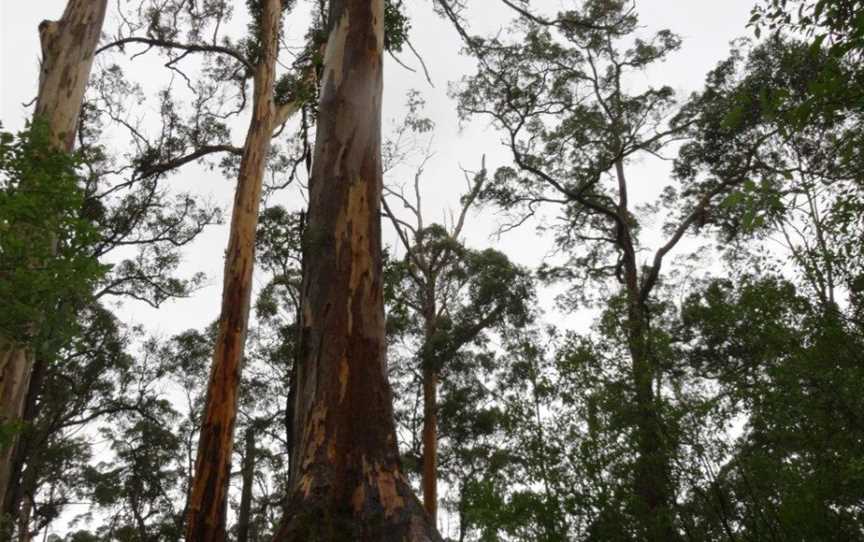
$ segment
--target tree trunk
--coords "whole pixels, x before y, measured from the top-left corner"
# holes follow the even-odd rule
[[[30,521],[33,505],[32,499],[29,495],[25,495],[21,500],[20,509],[18,513],[18,542],[31,542],[33,534],[30,529]]]
[[[264,172],[277,115],[273,92],[281,12],[281,0],[264,0],[260,28],[261,55],[254,75],[253,110],[241,161],[234,203],[225,264],[222,304],[198,447],[195,470],[188,506],[186,533],[187,542],[220,542],[225,540],[226,512],[241,366],[248,322],[251,294],[256,232]]]
[[[437,396],[438,374],[434,369],[424,367],[423,376],[424,418],[422,443],[423,449],[423,461],[422,476],[423,498],[424,507],[434,525],[437,521],[437,435],[438,426],[437,413]]]
[[[17,477],[15,465],[20,433],[23,422],[23,410],[25,403],[34,361],[32,348],[0,337],[0,424],[14,424],[13,435],[10,440],[0,452],[0,498],[0,512],[4,512],[0,519],[0,534],[11,530],[11,523],[14,519],[18,503],[6,502],[7,497],[14,495],[13,485],[17,484]]]
[[[621,250],[624,270],[624,284],[627,301],[626,331],[628,348],[631,356],[632,380],[635,392],[635,417],[634,424],[637,447],[634,472],[635,513],[642,537],[647,542],[673,542],[680,539],[675,524],[672,506],[674,499],[671,480],[671,468],[669,458],[669,444],[664,433],[659,404],[653,388],[658,372],[657,361],[651,347],[649,316],[640,285],[639,270],[632,232],[629,225],[628,196],[623,162],[619,159],[615,164],[619,190],[617,238]]]
[[[54,146],[70,152],[74,147],[75,135],[86,85],[90,75],[95,49],[100,37],[108,0],[69,0],[60,21],[43,21],[39,27],[42,55],[37,102],[34,117],[48,124]],[[0,337],[0,423],[20,424],[26,402],[34,360],[32,345],[21,343],[9,337]],[[0,512],[5,511],[15,504],[5,502],[13,467],[17,437],[0,452]]]
[[[631,328],[629,340],[632,363],[632,376],[635,389],[636,410],[635,419],[637,450],[634,478],[634,489],[637,499],[637,516],[646,541],[655,542],[675,541],[680,539],[674,523],[673,499],[668,444],[664,431],[658,402],[653,388],[656,377],[655,361],[650,354],[647,323],[643,308],[631,307],[628,322]]]
[[[24,467],[27,463],[34,448],[34,441],[37,441],[36,428],[29,425],[38,417],[40,403],[37,402],[38,397],[47,372],[48,365],[43,358],[39,357],[34,363],[22,419],[26,427],[20,435],[13,452],[10,474],[5,492],[5,509],[0,512],[8,518],[18,518],[20,526],[22,516],[29,517],[29,510],[19,512],[19,505],[26,492],[33,491],[32,484],[35,483],[36,475],[32,473],[33,465],[28,464],[26,471],[29,475],[24,476]],[[25,476],[28,480],[21,480]]]
[[[252,494],[254,479],[256,455],[254,426],[250,425],[246,432],[245,439],[245,446],[242,471],[242,486],[240,506],[238,521],[237,542],[248,542],[251,517]]]
[[[403,474],[397,447],[391,394],[386,371],[382,279],[380,204],[382,192],[382,171],[380,150],[384,0],[331,0],[329,14],[331,27],[325,57],[304,250],[304,269],[302,291],[300,362],[296,395],[292,477],[286,516],[274,540],[281,542],[344,541],[389,542],[441,541]]]
[[[422,351],[423,398],[424,410],[422,441],[422,456],[423,460],[421,481],[424,507],[433,525],[437,525],[437,475],[438,429],[437,406],[438,364],[433,354],[432,346],[436,330],[436,317],[437,309],[435,301],[436,290],[434,281],[427,277],[429,286],[425,293],[425,307],[423,312],[424,324],[424,343]]]

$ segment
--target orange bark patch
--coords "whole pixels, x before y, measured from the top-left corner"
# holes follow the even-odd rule
[[[304,497],[308,497],[311,491],[313,480],[311,475],[307,474],[308,475],[304,475],[300,482],[300,488],[303,493]]]
[[[327,411],[327,407],[321,402],[314,410],[307,430],[312,434],[306,440],[309,444],[307,447],[304,459],[303,466],[305,468],[311,465],[314,461],[316,453],[324,443],[326,435],[326,428],[325,423]]]
[[[397,482],[396,477],[393,472],[382,470],[379,466],[376,478],[380,501],[385,511],[385,518],[390,517],[404,507],[404,499],[399,494],[397,490]]]
[[[354,291],[359,285],[364,276],[370,271],[372,263],[364,242],[366,233],[370,230],[369,226],[370,218],[366,191],[368,187],[362,178],[357,178],[350,184],[348,196],[348,204],[346,212],[347,220],[351,230],[351,246],[354,250],[349,285],[350,290]]]

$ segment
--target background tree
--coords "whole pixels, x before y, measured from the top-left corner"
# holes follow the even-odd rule
[[[420,185],[423,169],[421,164],[414,177],[413,198],[406,195],[404,189],[385,188],[384,209],[398,236],[405,254],[402,261],[392,265],[388,268],[390,320],[398,328],[403,339],[412,334],[417,342],[415,355],[420,370],[423,401],[422,460],[421,481],[425,509],[433,520],[437,517],[438,443],[438,383],[465,346],[478,341],[488,331],[522,327],[530,318],[529,305],[533,297],[531,280],[527,273],[510,263],[506,256],[494,250],[477,251],[467,248],[460,239],[467,215],[483,186],[486,172],[482,169],[471,181],[466,172],[468,192],[462,196],[458,215],[450,226],[424,223]],[[388,203],[388,199],[405,209],[413,216],[407,220],[398,217]]]
[[[52,147],[67,152],[72,150],[84,92],[88,80],[96,46],[99,39],[107,3],[103,1],[92,2],[70,1],[59,21],[44,21],[39,28],[43,56],[34,119],[34,123],[44,123]],[[5,426],[19,423],[23,416],[34,362],[34,346],[32,342],[34,331],[38,333],[40,322],[36,319],[24,335],[0,335],[0,422]],[[12,476],[15,438],[10,432],[8,442],[3,442],[0,454],[0,488],[6,488]],[[49,247],[55,242],[50,237],[46,239],[32,239],[33,243],[48,243]],[[5,511],[5,491],[0,491],[0,510]],[[56,300],[46,299],[43,307],[49,310]],[[34,258],[26,265],[37,266],[41,263]],[[38,254],[33,256],[54,256],[50,247],[47,254]],[[27,227],[19,224],[9,224],[12,228]],[[26,184],[19,189],[29,190]],[[63,176],[62,165],[59,174]],[[25,181],[25,177],[17,179]]]
[[[196,468],[188,509],[187,541],[225,540],[227,497],[241,367],[251,298],[255,240],[263,179],[273,131],[298,107],[296,103],[283,104],[278,110],[274,92],[276,77],[276,63],[283,5],[280,0],[264,0],[252,10],[259,49],[253,84],[253,113],[241,160],[225,268],[222,310],[201,429]]]
[[[650,87],[640,93],[627,94],[627,74],[661,60],[680,46],[680,40],[668,30],[660,31],[650,42],[637,38],[629,49],[619,50],[617,43],[634,32],[638,19],[624,2],[589,2],[577,12],[580,25],[545,25],[526,16],[516,25],[522,40],[503,44],[497,38],[473,45],[481,59],[477,75],[465,81],[458,94],[463,115],[489,115],[505,134],[505,144],[511,149],[516,168],[500,168],[482,196],[517,214],[516,224],[534,214],[539,204],[552,203],[563,205],[555,242],[569,255],[567,264],[546,269],[547,277],[619,282],[623,298],[617,306],[632,365],[629,384],[634,392],[630,424],[638,451],[633,466],[634,501],[632,510],[646,539],[669,540],[677,538],[671,458],[675,454],[674,429],[664,417],[662,349],[655,345],[651,305],[665,257],[712,206],[741,179],[735,179],[698,194],[680,219],[668,225],[669,237],[655,252],[649,265],[638,262],[640,218],[630,203],[627,166],[637,155],[656,155],[682,135],[689,121],[686,115],[673,116],[674,96],[671,87]]]

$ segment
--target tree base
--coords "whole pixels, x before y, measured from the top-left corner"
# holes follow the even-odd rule
[[[328,503],[323,499],[298,495],[290,502],[285,511],[285,521],[272,542],[443,542],[441,538],[427,516],[424,509],[407,484],[399,484],[398,493],[404,503],[396,510],[387,511],[378,503],[366,502],[358,514],[350,503]]]

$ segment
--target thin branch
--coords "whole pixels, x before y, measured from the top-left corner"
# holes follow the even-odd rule
[[[96,55],[111,48],[116,47],[122,48],[125,44],[134,43],[144,44],[150,47],[158,47],[172,49],[177,49],[189,52],[202,53],[219,53],[228,55],[244,65],[250,72],[254,70],[254,66],[238,51],[228,47],[216,45],[186,44],[167,40],[139,37],[126,37],[107,44],[96,51]]]
[[[140,177],[147,177],[163,173],[177,168],[188,163],[199,159],[213,153],[222,152],[226,152],[237,155],[242,155],[242,148],[222,144],[224,145],[218,145],[202,146],[191,153],[168,161],[148,166],[139,170]]]

